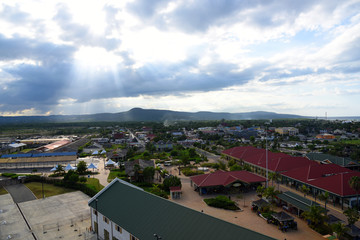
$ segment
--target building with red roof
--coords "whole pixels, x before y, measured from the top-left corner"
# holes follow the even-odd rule
[[[293,187],[298,188],[303,185],[309,187],[311,193],[315,198],[321,193],[328,192],[333,203],[341,204],[341,206],[352,206],[356,205],[356,192],[350,187],[349,182],[353,176],[360,176],[360,173],[338,165],[336,164],[323,164],[301,157],[295,157],[282,153],[273,153],[269,151],[268,154],[268,171],[281,173],[282,178],[282,182]],[[249,166],[253,172],[265,175],[266,167],[266,149],[260,149],[250,146],[246,146],[244,147],[237,147],[225,150],[221,153],[228,159],[234,159],[241,164]]]
[[[246,190],[252,187],[259,185],[267,180],[265,178],[252,173],[247,171],[232,171],[228,172],[221,170],[219,170],[212,173],[199,175],[190,177],[191,181],[191,186],[194,186],[195,190],[198,190],[200,194],[211,192],[225,191],[226,192],[231,191],[232,188],[236,188],[233,190]]]
[[[266,150],[253,147],[254,146],[246,146],[244,147],[236,147],[229,149],[223,151],[222,154],[228,159],[234,159],[239,162],[243,165],[247,165],[255,172],[259,174],[265,175],[266,167]],[[295,157],[288,155],[284,153],[274,153],[268,150],[268,170],[271,172],[277,172],[281,173],[294,169],[305,166],[314,165],[318,163],[303,157]]]

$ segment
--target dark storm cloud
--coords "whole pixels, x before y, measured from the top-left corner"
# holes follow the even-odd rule
[[[58,45],[46,42],[38,42],[37,40],[24,38],[6,38],[0,34],[0,60],[4,61],[15,60],[20,60],[27,59],[36,62],[33,64],[24,63],[15,65],[9,64],[2,67],[2,71],[16,80],[2,82],[2,88],[0,88],[0,101],[3,105],[0,111],[14,111],[26,108],[37,107],[43,110],[56,103],[60,97],[59,92],[66,88],[68,84],[71,80],[68,76],[71,69],[72,58],[75,48],[70,46]]]
[[[218,63],[211,64],[205,67],[198,66],[196,62],[191,63],[188,61],[184,61],[186,62],[173,64],[159,63],[148,64],[138,69],[134,69],[118,66],[116,72],[99,72],[90,77],[85,77],[76,83],[70,88],[74,91],[68,94],[72,97],[76,96],[76,92],[81,86],[82,82],[87,81],[92,82],[87,87],[85,92],[78,94],[77,98],[79,102],[85,102],[94,99],[118,97],[135,97],[141,95],[179,95],[188,92],[197,91],[202,92],[206,91],[219,90],[226,87],[243,84],[254,78],[263,67],[262,63],[251,68],[239,71],[238,66],[234,64]],[[200,73],[193,73],[189,72],[189,68],[198,68]],[[93,82],[92,79],[101,79],[101,81]]]
[[[71,58],[76,49],[72,46],[58,45],[52,43],[46,42],[42,42],[36,39],[32,39],[15,36],[11,38],[7,38],[3,35],[0,34],[0,60],[13,60],[26,58],[34,60],[40,60],[46,63],[52,62],[65,61]]]
[[[102,47],[109,51],[117,48],[120,44],[120,40],[112,38],[106,38],[105,36],[101,36],[95,35],[91,33],[91,26],[79,24],[74,22],[69,10],[67,6],[60,3],[57,8],[58,10],[54,17],[54,21],[58,23],[58,25],[62,28],[63,32],[61,36],[62,40],[67,41],[74,42],[75,45],[80,46],[84,46]],[[107,8],[106,10],[108,20],[113,18],[114,10],[116,9]],[[111,32],[111,23],[107,28],[107,32]],[[113,27],[117,27],[116,23]]]

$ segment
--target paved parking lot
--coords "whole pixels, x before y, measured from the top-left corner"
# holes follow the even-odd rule
[[[275,225],[269,224],[264,220],[251,211],[251,202],[258,199],[255,192],[252,192],[244,194],[245,200],[245,208],[244,205],[244,200],[236,198],[239,194],[230,195],[233,201],[234,199],[243,210],[242,212],[238,212],[220,209],[207,206],[203,200],[205,198],[215,197],[217,195],[208,195],[200,196],[190,185],[190,181],[189,177],[185,177],[182,173],[179,177],[178,172],[173,166],[172,169],[168,168],[167,169],[180,178],[182,183],[182,190],[183,194],[180,200],[173,200],[173,201],[198,211],[203,211],[204,213],[212,216],[232,223],[249,229],[281,240],[285,239],[298,240],[312,239],[313,240],[323,240],[324,238],[318,233],[309,228],[304,220],[302,220],[293,215],[298,224],[298,231],[292,230],[285,233],[280,231]],[[275,211],[280,211],[282,210],[276,207]]]
[[[9,192],[15,203],[19,203],[28,201],[35,200],[36,198],[32,191],[23,184],[16,184],[12,185],[9,185],[4,188]]]
[[[35,240],[31,233],[26,224],[19,210],[13,200],[9,193],[4,195],[0,195],[0,239],[14,239],[31,240]]]

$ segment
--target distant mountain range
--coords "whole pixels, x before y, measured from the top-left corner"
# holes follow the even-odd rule
[[[61,115],[39,116],[24,116],[8,117],[0,116],[0,125],[6,124],[39,123],[88,122],[114,122],[137,121],[146,121],[163,122],[167,120],[170,121],[189,121],[212,120],[219,120],[223,119],[228,120],[246,120],[269,119],[283,119],[306,118],[316,118],[290,114],[280,114],[272,112],[260,111],[237,113],[215,112],[199,111],[201,112],[185,112],[164,110],[134,108],[128,111],[116,113],[105,113],[82,115]],[[351,120],[360,121],[360,117],[358,115],[353,117],[328,117],[327,120]],[[326,118],[318,118],[322,120]]]
[[[0,124],[17,123],[40,123],[63,122],[114,122],[137,121],[186,121],[209,120],[219,120],[223,119],[228,120],[239,120],[262,119],[278,119],[301,118],[307,118],[303,116],[288,114],[279,114],[272,112],[259,111],[242,113],[210,112],[203,111],[194,113],[190,112],[184,112],[165,110],[164,110],[134,108],[128,111],[116,113],[104,113],[84,115],[61,115],[39,116],[28,116],[0,117]]]

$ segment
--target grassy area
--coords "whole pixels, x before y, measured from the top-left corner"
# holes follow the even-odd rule
[[[48,197],[57,195],[72,192],[76,190],[66,188],[44,183],[44,191],[45,197]],[[24,184],[34,193],[34,195],[38,198],[42,198],[42,183],[38,182],[32,182]]]
[[[9,193],[2,187],[0,187],[0,195],[3,195]]]
[[[116,169],[112,169],[109,174],[108,177],[107,181],[110,182],[117,177],[119,178],[123,177],[127,177],[126,176],[125,170]]]
[[[87,180],[86,185],[91,188],[96,189],[96,191],[99,191],[103,189],[104,187],[104,186],[100,184],[98,179],[96,178],[87,178]]]
[[[339,143],[341,143],[353,145],[360,145],[360,140],[358,139],[354,140],[344,140]]]

